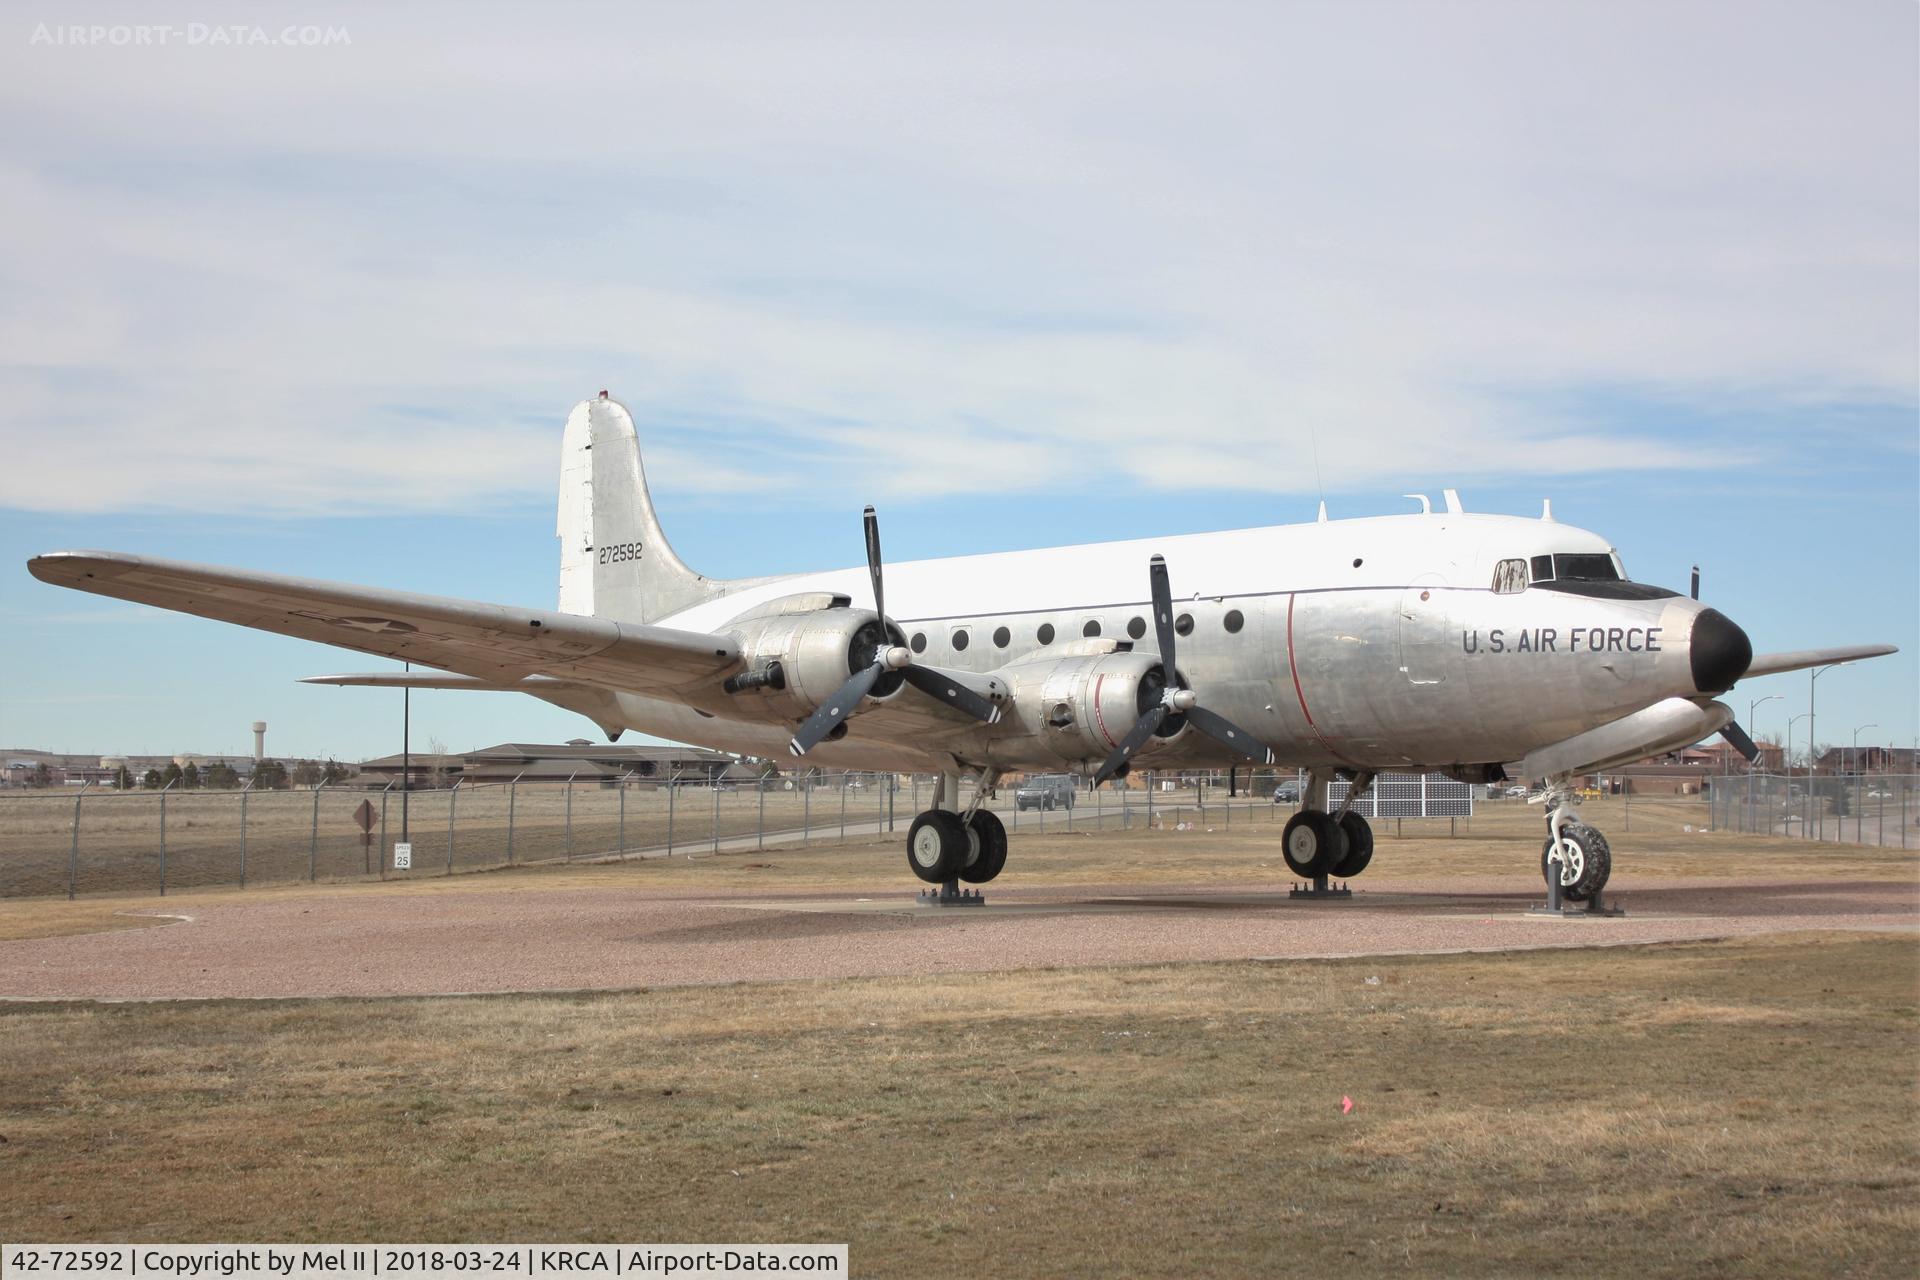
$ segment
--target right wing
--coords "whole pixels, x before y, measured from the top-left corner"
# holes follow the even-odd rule
[[[1759,655],[1754,658],[1740,679],[1745,679],[1814,667],[1819,667],[1891,654],[1898,651],[1897,646],[1879,644],[1784,652]]]
[[[28,561],[33,576],[49,583],[456,672],[496,686],[517,686],[537,675],[660,697],[725,676],[740,668],[738,648],[729,637],[576,615],[461,600],[107,552],[55,552]]]

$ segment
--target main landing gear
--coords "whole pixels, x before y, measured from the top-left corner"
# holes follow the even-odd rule
[[[1611,849],[1605,837],[1596,829],[1579,820],[1576,813],[1579,798],[1570,778],[1565,775],[1549,779],[1541,798],[1547,805],[1548,836],[1541,851],[1541,871],[1549,889],[1548,912],[1560,912],[1562,903],[1586,903],[1591,914],[1621,914],[1619,908],[1607,908],[1601,895],[1611,871]]]
[[[1301,808],[1287,823],[1282,834],[1282,855],[1291,871],[1311,883],[1311,887],[1295,887],[1289,896],[1313,898],[1350,896],[1350,888],[1331,886],[1330,880],[1349,880],[1366,869],[1373,855],[1374,841],[1369,823],[1351,808],[1370,786],[1375,774],[1363,771],[1354,780],[1347,797],[1336,813],[1313,807],[1324,802],[1327,784],[1334,779],[1330,771],[1312,771]]]
[[[941,905],[975,905],[985,902],[980,892],[962,890],[961,883],[981,885],[995,879],[1005,866],[1009,842],[1003,822],[991,811],[980,807],[991,781],[983,775],[974,803],[964,814],[941,807],[958,793],[958,773],[945,773],[936,785],[933,808],[918,815],[910,827],[907,843],[908,864],[918,879],[941,888],[919,894],[919,901]]]

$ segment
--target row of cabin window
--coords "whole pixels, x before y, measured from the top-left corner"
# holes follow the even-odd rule
[[[1236,609],[1227,611],[1222,620],[1224,629],[1229,633],[1237,633],[1244,627],[1244,614]],[[1049,646],[1056,639],[1056,631],[1052,623],[1043,623],[1037,629],[1034,637],[1040,646]],[[1134,640],[1142,639],[1148,629],[1143,617],[1135,616],[1126,625],[1127,635]],[[1175,632],[1182,637],[1193,633],[1195,623],[1191,614],[1182,613],[1175,618]],[[1000,626],[992,634],[992,641],[996,648],[1005,649],[1010,645],[1012,636],[1008,627]],[[951,646],[956,651],[962,651],[969,647],[970,635],[965,628],[951,633]],[[927,646],[927,635],[923,632],[915,632],[910,639],[910,649],[916,653],[924,652]],[[1083,637],[1094,638],[1103,634],[1099,620],[1089,620],[1082,626]]]

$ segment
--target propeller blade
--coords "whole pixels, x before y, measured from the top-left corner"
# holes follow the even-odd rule
[[[1760,757],[1760,750],[1738,723],[1730,721],[1721,731],[1721,736],[1731,745],[1751,764]]]
[[[1096,787],[1126,767],[1131,757],[1157,730],[1168,713],[1168,709],[1163,703],[1152,707],[1146,712],[1102,765],[1093,780]]]
[[[875,509],[870,505],[865,507],[863,519],[868,565],[874,593],[875,609],[884,631],[887,617],[884,607],[884,596],[881,551]]]
[[[1700,579],[1700,570],[1698,565],[1692,565],[1690,598],[1697,601],[1699,597]]]
[[[1157,641],[1168,685],[1175,682],[1175,640],[1169,576],[1164,557],[1156,554],[1150,560],[1150,586]]]
[[[803,755],[841,724],[878,679],[884,668],[881,663],[875,663],[854,673],[829,700],[814,711],[802,724],[790,741],[789,746],[794,755]]]
[[[1195,706],[1185,712],[1188,722],[1201,732],[1255,762],[1265,764],[1273,762],[1272,752],[1252,736],[1223,717],[1200,706]]]
[[[915,665],[900,668],[903,679],[921,692],[941,702],[955,707],[978,720],[989,724],[996,723],[1000,717],[1000,708],[988,699],[933,669]]]

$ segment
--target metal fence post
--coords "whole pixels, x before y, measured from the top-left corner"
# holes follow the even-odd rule
[[[159,807],[159,895],[165,897],[166,889],[167,846],[166,841],[166,795],[176,783],[170,782],[161,789]]]
[[[239,887],[243,889],[246,885],[247,869],[247,816],[248,798],[254,779],[250,777],[240,796],[239,819]]]
[[[310,831],[309,883],[317,880],[317,834],[320,794],[326,784],[322,782],[313,789],[312,817]]]
[[[391,780],[383,789],[380,816],[381,838],[381,855],[379,873],[384,881],[387,873],[388,851],[388,806],[389,794],[394,784]]]
[[[565,785],[565,860],[570,862],[573,855],[572,799],[573,783],[578,771],[577,768],[568,778]]]
[[[83,783],[80,793],[76,794],[71,836],[70,852],[68,868],[67,898],[72,901],[76,893],[78,849],[81,814],[81,802],[89,783]]]
[[[669,807],[667,830],[666,850],[667,856],[672,857],[674,845],[676,775],[670,766],[667,782]]]
[[[843,770],[840,780],[840,799],[839,840],[844,845],[846,837],[846,812],[850,775]]]
[[[506,847],[508,865],[513,865],[515,857],[514,845],[516,814],[517,783],[522,773],[509,782],[509,804]]]
[[[453,875],[455,834],[455,820],[458,790],[462,780],[457,780],[449,792],[449,811],[446,874]]]
[[[1147,800],[1146,829],[1152,830],[1154,823],[1154,796],[1155,776],[1151,771],[1146,774],[1146,792]]]
[[[720,818],[720,798],[721,794],[719,780],[710,774],[709,783],[712,796],[711,846],[710,851],[714,856],[718,853]]]
[[[889,803],[892,774],[880,775],[872,775],[880,789],[876,799],[876,836],[884,834]],[[884,775],[885,781],[879,781]]]
[[[629,783],[634,771],[630,770],[620,778],[619,787],[618,812],[618,836],[619,852],[623,857],[627,846],[625,835],[626,797]]]
[[[758,780],[757,789],[757,803],[758,807],[757,826],[757,839],[756,848],[764,851],[765,823],[765,801],[767,777],[763,776]]]
[[[803,776],[803,849],[810,844],[810,809],[812,782],[812,772],[810,768]]]

